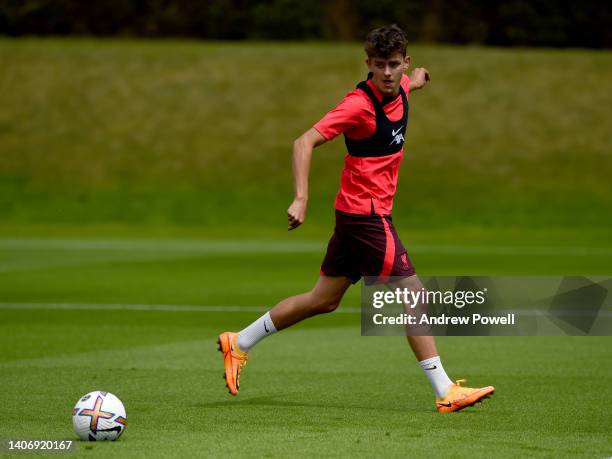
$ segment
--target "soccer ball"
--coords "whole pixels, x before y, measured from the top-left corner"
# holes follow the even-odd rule
[[[114,395],[108,392],[99,391],[95,391],[87,394],[80,398],[73,410],[73,427],[75,432],[81,440],[97,441],[104,440],[109,440],[113,441],[119,438],[127,426],[127,417],[125,409],[121,401]]]

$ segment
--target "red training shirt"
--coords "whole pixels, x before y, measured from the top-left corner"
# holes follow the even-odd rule
[[[335,201],[335,209],[345,212],[356,214],[369,214],[390,215],[393,207],[393,199],[396,191],[399,168],[403,155],[403,148],[398,152],[387,156],[371,157],[356,157],[349,154],[345,155],[345,164],[341,178],[341,185]],[[376,129],[376,117],[373,103],[364,91],[356,89],[347,94],[341,102],[313,126],[327,141],[331,140],[340,134],[344,134],[355,140],[364,139],[373,135]],[[391,122],[399,120],[403,114],[402,97],[398,94],[396,98],[384,106],[384,112]],[[408,76],[402,75],[401,84],[408,98],[410,80]],[[383,97],[370,79],[366,83],[371,87],[376,97],[381,101]]]

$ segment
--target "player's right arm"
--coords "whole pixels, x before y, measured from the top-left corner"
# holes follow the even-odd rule
[[[308,181],[312,152],[314,148],[357,126],[363,124],[363,117],[371,117],[367,110],[367,96],[363,95],[361,91],[354,90],[347,94],[337,106],[329,112],[312,128],[307,131],[294,142],[293,157],[294,199],[288,210],[289,230],[295,229],[304,222],[308,199]]]
[[[288,216],[288,229],[291,230],[296,228],[304,222],[306,213],[308,198],[308,180],[313,149],[318,146],[326,142],[326,140],[315,128],[311,128],[295,140],[293,147],[293,167],[294,189],[294,199],[287,212]]]

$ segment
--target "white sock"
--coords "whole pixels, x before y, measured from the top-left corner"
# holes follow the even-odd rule
[[[240,332],[237,339],[237,344],[241,351],[247,352],[260,341],[267,336],[271,335],[277,331],[271,319],[269,311],[262,316]]]
[[[419,362],[428,379],[434,390],[436,397],[440,398],[444,397],[453,383],[452,382],[446,373],[443,367],[439,356],[436,356]]]

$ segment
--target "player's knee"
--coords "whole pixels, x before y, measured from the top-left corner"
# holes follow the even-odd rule
[[[415,275],[410,277],[402,279],[400,283],[400,284],[402,288],[406,288],[411,291],[418,291],[424,288],[424,287],[417,275]]]
[[[339,301],[336,301],[332,299],[325,302],[320,306],[320,312],[325,313],[330,313],[334,311],[338,308],[339,304]]]
[[[340,298],[336,297],[317,297],[313,303],[314,308],[317,313],[321,314],[330,313],[336,310],[340,302]]]

